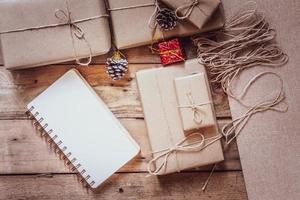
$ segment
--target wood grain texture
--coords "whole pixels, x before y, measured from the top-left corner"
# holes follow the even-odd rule
[[[198,172],[196,173],[183,173],[166,176],[162,176],[158,178],[153,176],[145,178],[146,173],[119,173],[115,174],[100,188],[96,192],[87,191],[79,184],[75,175],[61,175],[63,174],[50,175],[4,176],[0,177],[0,200],[20,199],[41,200],[53,200],[60,199],[67,200],[71,199],[90,200],[99,200],[114,199],[123,200],[128,199],[139,200],[141,199],[162,200],[166,199],[171,200],[182,200],[199,199],[206,200],[211,199],[234,200],[240,200],[247,199],[242,173],[240,172],[216,172],[212,177],[209,186],[204,193],[201,189],[208,175],[208,172]]]
[[[0,174],[13,174],[36,173],[69,173],[68,169],[50,147],[50,145],[41,138],[39,132],[35,128],[30,120],[0,120]],[[146,167],[148,162],[151,158],[151,150],[148,139],[145,122],[141,119],[122,119],[121,121],[141,147],[141,154],[118,171],[121,172],[146,172]],[[238,151],[235,143],[225,153],[225,161],[219,164],[217,170],[222,171],[237,170],[241,170]],[[207,171],[211,169],[211,165],[197,169],[193,171]],[[221,121],[219,126],[223,126],[227,121]]]
[[[142,64],[147,63],[158,64],[160,63],[160,59],[158,55],[157,54],[153,54],[150,49],[149,46],[141,46],[143,47],[139,47],[123,50],[122,51],[122,52],[126,57],[129,63],[134,64]],[[187,59],[194,58],[196,55],[196,47],[192,44],[192,40],[188,37],[184,37],[186,38],[181,38],[183,48],[185,52],[186,56]],[[105,64],[107,58],[112,56],[113,52],[111,50],[109,53],[104,55],[93,57],[92,60],[91,64]],[[0,49],[0,69],[3,64],[1,49],[0,47]],[[63,64],[71,65],[69,64],[76,64],[74,63],[76,62],[73,61],[64,63]]]
[[[54,65],[50,66],[42,67],[27,70],[12,71],[12,72],[0,68],[0,119],[9,119],[24,118],[25,106],[35,97],[72,67],[72,65]],[[112,111],[117,117],[128,118],[142,118],[143,116],[142,110],[138,95],[137,87],[135,79],[135,72],[142,69],[160,67],[160,64],[130,64],[130,73],[121,81],[114,82],[106,75],[105,65],[93,65],[89,67],[79,67],[77,68],[81,73],[93,87],[97,93],[102,97]],[[230,113],[229,109],[227,96],[220,90],[217,89],[213,91],[213,99],[217,117],[230,117]]]
[[[25,105],[73,66],[75,62],[69,62],[61,64],[35,68],[27,70],[9,71],[0,66],[0,200],[15,199],[41,200],[46,199],[81,199],[85,200],[102,199],[169,199],[173,200],[206,199],[242,200],[247,198],[237,147],[235,143],[225,153],[225,161],[217,166],[217,171],[213,175],[206,191],[202,193],[201,188],[209,174],[210,166],[203,167],[171,175],[158,177],[146,177],[146,165],[150,158],[150,147],[147,136],[146,129],[135,80],[135,72],[142,69],[161,66],[159,56],[151,53],[148,46],[123,50],[130,64],[130,72],[124,80],[116,82],[111,81],[105,72],[105,66],[106,58],[112,55],[112,51],[105,55],[94,57],[90,67],[77,67],[81,73],[93,87],[97,93],[105,101],[116,116],[120,118],[121,122],[129,131],[141,147],[141,154],[127,164],[109,179],[96,193],[88,192],[78,183],[75,175],[71,173],[49,146],[45,143],[31,123],[24,114],[25,110]],[[220,128],[227,123],[231,116],[226,95],[220,90],[213,88],[213,99]],[[182,38],[183,44],[187,58],[196,58],[196,50],[189,38]],[[0,65],[4,63],[0,54]]]

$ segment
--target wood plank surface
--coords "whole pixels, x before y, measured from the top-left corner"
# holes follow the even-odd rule
[[[150,158],[150,148],[135,79],[135,71],[147,68],[161,67],[159,56],[151,53],[148,46],[122,50],[129,62],[129,74],[121,81],[112,81],[105,72],[105,64],[107,57],[111,57],[112,51],[105,55],[94,57],[90,67],[76,67],[92,86],[97,93],[107,104],[112,111],[121,121],[141,147],[141,154],[127,164],[116,173],[100,188],[95,192],[85,190],[77,180],[76,176],[70,171],[40,136],[39,133],[25,115],[25,105],[71,68],[75,66],[73,62],[68,62],[25,70],[9,71],[0,66],[0,200],[15,199],[41,200],[46,199],[142,199],[187,199],[211,199],[240,200],[247,199],[246,191],[239,158],[237,146],[234,142],[225,153],[225,161],[218,165],[205,192],[201,190],[212,166],[207,166],[166,176],[156,177],[146,177],[146,165]],[[231,119],[227,96],[219,89],[213,87],[213,99],[220,128]],[[188,59],[196,57],[196,50],[192,43],[190,38],[182,38],[184,50]],[[0,65],[4,63],[0,54]]]
[[[150,64],[148,63],[156,64],[160,63],[160,59],[158,55],[151,53],[149,46],[141,46],[143,47],[139,47],[123,50],[122,51],[122,52],[126,57],[129,63],[134,64],[143,64],[145,63]],[[192,44],[192,40],[188,37],[184,38],[181,38],[181,39],[183,46],[187,59],[194,58],[196,54],[196,47]],[[105,64],[107,58],[112,56],[113,52],[111,50],[109,53],[104,55],[98,56],[92,58],[92,63],[90,64]],[[2,51],[0,47],[0,65],[3,65]],[[69,62],[63,63],[68,65],[72,64],[75,64],[74,60],[73,62]],[[1,44],[0,42],[0,46],[1,48]]]
[[[100,188],[94,192],[88,192],[79,184],[75,175],[56,174],[54,175],[20,175],[0,176],[0,200],[12,199],[33,200],[55,200],[59,199],[68,200],[72,199],[89,200],[104,200],[109,199],[126,200],[130,199],[137,200],[143,199],[160,200],[189,200],[194,199],[209,200],[213,199],[232,200],[248,199],[243,182],[242,172],[217,172],[213,175],[206,191],[203,193],[201,189],[209,173],[205,172],[191,173],[183,173],[166,176],[162,176],[158,178],[153,176],[146,178],[146,173],[116,173]]]
[[[10,71],[0,68],[0,119],[7,119],[24,118],[25,106],[35,97],[61,76],[73,66],[67,65],[53,65],[51,66],[41,67],[28,70]],[[114,114],[118,117],[143,118],[142,110],[138,95],[137,87],[135,79],[135,72],[142,69],[158,67],[162,65],[156,64],[132,64],[128,67],[130,71],[123,81],[112,81],[106,73],[105,66],[103,65],[93,65],[89,67],[76,67],[93,87],[98,94],[102,97]],[[213,99],[217,117],[230,117],[230,113],[227,96],[219,89],[215,89],[213,92]]]
[[[0,120],[0,174],[16,174],[33,173],[69,173],[68,169],[50,147],[45,140],[41,138],[40,133],[35,128],[30,120]],[[141,147],[141,154],[118,171],[123,172],[145,172],[148,161],[151,159],[151,150],[148,139],[145,122],[141,119],[122,119],[121,121]],[[219,164],[217,170],[223,171],[236,170],[241,170],[238,151],[235,143],[225,152],[225,161]],[[194,170],[197,171],[207,171],[211,169],[211,165]],[[228,121],[220,121],[220,126],[222,126]]]

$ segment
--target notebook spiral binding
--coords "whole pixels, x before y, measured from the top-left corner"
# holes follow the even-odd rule
[[[86,187],[90,187],[94,185],[96,181],[90,180],[91,176],[87,174],[86,170],[83,167],[73,155],[72,157],[72,152],[67,151],[68,149],[67,147],[63,145],[63,141],[60,140],[54,130],[48,127],[48,123],[45,122],[43,117],[41,117],[39,112],[35,111],[35,107],[31,106],[29,110],[26,111],[26,115],[32,120],[34,125],[41,134],[41,137],[45,137],[45,139],[49,144],[51,148],[54,148],[54,152],[59,155],[59,158],[63,160],[65,164],[72,172],[76,172],[79,182],[80,182]]]

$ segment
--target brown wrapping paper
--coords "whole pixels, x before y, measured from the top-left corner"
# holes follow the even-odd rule
[[[188,75],[194,72],[204,72],[205,70],[203,66],[198,63],[196,59],[194,60],[189,60],[184,63],[171,66],[167,68],[159,68],[140,71],[136,75],[146,123],[147,124],[148,134],[151,146],[153,152],[159,151],[166,148],[170,148],[186,137],[182,127],[178,110],[176,109],[177,105],[176,94],[174,84],[174,78]],[[159,172],[159,174],[166,174],[186,169],[205,165],[218,162],[224,159],[220,140],[216,141],[201,151],[189,152],[180,151],[171,153],[168,158],[168,162],[165,169]],[[215,126],[204,128],[202,132],[206,139],[218,135],[218,128]],[[159,158],[154,165],[158,166],[164,162],[164,158]],[[154,157],[161,153],[153,153]]]
[[[74,37],[74,48],[69,25],[56,26],[31,30],[27,30],[16,32],[10,32],[17,30],[51,25],[66,22],[55,17],[55,12],[59,9],[67,13],[69,8],[71,19],[79,27],[83,30],[85,37],[91,48],[91,55],[98,55],[106,53],[110,48],[110,33],[106,10],[104,1],[100,0],[92,0],[88,1],[76,0],[17,0],[13,1],[5,0],[0,2],[0,33],[1,38],[4,62],[5,67],[9,69],[14,69],[31,67],[55,63],[72,60],[75,60],[75,50],[78,58],[89,57],[90,53],[88,45],[84,40]],[[89,20],[85,20],[93,17],[105,15],[107,17],[101,17]],[[79,20],[83,20],[82,22],[75,22]],[[61,12],[59,16],[63,17]]]
[[[184,131],[189,131],[195,129],[216,125],[216,122],[213,109],[211,96],[209,90],[210,89],[207,85],[207,79],[204,73],[198,73],[200,74],[188,75],[190,76],[180,77],[175,79],[175,85],[178,103],[178,107],[180,115],[183,128]]]
[[[223,26],[224,20],[222,12],[219,10],[215,13],[202,29],[199,29],[191,23],[186,20],[180,21],[178,26],[174,29],[170,31],[164,31],[164,38],[161,31],[157,29],[155,33],[154,41],[152,40],[153,36],[153,30],[149,27],[148,23],[155,9],[154,0],[108,0],[110,12],[110,14],[112,21],[112,27],[114,34],[115,43],[117,48],[121,49],[134,47],[143,45],[150,44],[155,41],[172,37],[185,36],[192,35],[200,32],[204,32],[210,30],[217,29]],[[147,5],[150,4],[153,4],[149,6],[140,6],[143,5]]]
[[[299,34],[300,30],[299,22],[300,16],[300,1],[284,1],[278,0],[258,0],[259,10],[264,12],[266,17],[274,30],[276,30],[276,41],[289,57],[289,62],[284,66],[273,69],[272,71],[278,73],[284,81],[285,101],[289,107],[287,113],[281,113],[270,111],[254,115],[245,126],[238,137],[237,142],[247,193],[249,200],[296,200],[300,199],[300,136],[299,132],[300,128],[300,120],[299,116],[300,110],[300,67],[299,69],[300,58],[299,54],[300,48]],[[279,89],[278,81],[272,77],[266,77],[255,83],[245,98],[248,104],[254,104],[274,96]],[[262,72],[272,70],[267,68],[255,67],[244,71],[235,86],[234,91],[236,95],[241,93],[245,85],[255,75]],[[233,99],[229,97],[229,103],[233,121],[245,113],[246,109]],[[233,11],[238,9],[240,2],[243,4],[247,1],[231,0],[226,3],[228,7],[232,8],[226,14],[231,17]]]
[[[220,3],[220,0],[162,0],[162,2],[166,4],[169,7],[175,10],[176,11],[177,9],[177,15],[180,17],[184,17],[186,13],[190,12],[190,16],[186,16],[186,20],[187,19],[192,22],[195,26],[201,29],[207,21],[212,15],[218,7]]]

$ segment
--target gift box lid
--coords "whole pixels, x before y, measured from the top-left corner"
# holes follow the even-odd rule
[[[10,68],[20,68],[44,65],[49,64],[72,60],[76,57],[80,58],[103,54],[109,51],[111,42],[106,10],[104,1],[94,0],[87,1],[73,0],[38,0],[34,1],[28,0],[16,0],[12,1],[4,0],[0,2],[0,32],[4,62],[5,67]],[[78,34],[83,34],[84,39],[80,38],[75,35],[76,30]],[[72,27],[74,30],[70,30]]]
[[[220,4],[220,0],[162,0],[163,4],[164,3],[173,9],[174,9],[178,17],[183,20],[185,19],[190,21],[191,22],[197,27],[201,29],[204,25],[211,17]]]

